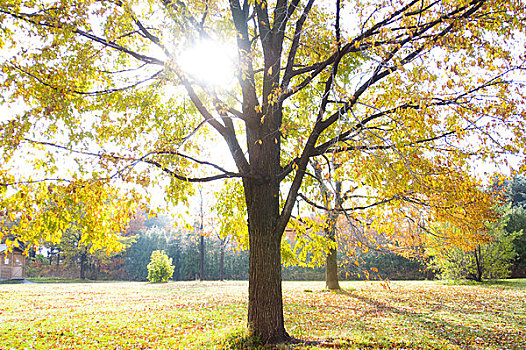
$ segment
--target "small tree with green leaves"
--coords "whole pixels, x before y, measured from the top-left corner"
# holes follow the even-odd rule
[[[148,280],[153,283],[167,282],[172,276],[175,268],[172,264],[172,259],[167,256],[164,252],[164,250],[157,250],[152,252],[151,258],[150,262],[147,267],[148,269]]]
[[[492,279],[505,278],[509,277],[513,261],[517,254],[514,248],[514,240],[523,233],[521,231],[508,233],[505,229],[508,219],[508,215],[503,215],[501,219],[494,223],[490,224],[486,233],[480,237],[480,242],[470,242],[463,245],[453,244],[448,244],[446,231],[457,229],[446,225],[441,225],[434,230],[433,236],[427,250],[428,254],[433,257],[430,261],[431,267],[439,272],[438,276],[443,279],[450,279],[454,280],[463,279],[472,280],[480,282],[484,279]]]
[[[508,221],[505,227],[506,231],[511,233],[520,231],[523,233],[517,236],[513,242],[515,251],[517,252],[517,257],[515,260],[512,270],[512,277],[526,277],[526,209],[522,206],[513,206],[507,212]]]

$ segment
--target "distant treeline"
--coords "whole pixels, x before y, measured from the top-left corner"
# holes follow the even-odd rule
[[[49,276],[71,278],[80,278],[82,269],[85,278],[96,280],[117,280],[146,281],[147,271],[146,267],[154,250],[163,250],[173,261],[175,268],[172,280],[194,280],[200,278],[200,238],[197,231],[175,230],[169,217],[161,216],[148,219],[141,215],[131,223],[126,236],[132,242],[125,251],[109,257],[103,251],[91,253],[86,248],[76,254],[78,242],[65,241],[59,245],[48,246],[38,254],[34,254],[27,273],[32,277]],[[371,251],[360,257],[360,265],[342,263],[340,267],[340,276],[341,280],[384,279],[423,279],[427,277],[424,264],[393,254],[383,254]],[[205,236],[204,240],[205,246],[204,273],[203,280],[248,280],[248,251],[237,249],[235,244],[214,236]],[[283,266],[283,280],[325,280],[325,270],[324,266],[312,268],[297,266]]]
[[[174,224],[169,216],[148,217],[139,214],[130,224],[129,228],[123,238],[123,242],[128,247],[118,254],[108,256],[104,248],[93,251],[80,243],[82,238],[78,231],[72,230],[65,231],[61,244],[43,246],[40,252],[33,252],[27,271],[28,277],[47,276],[112,280],[126,280],[145,281],[147,276],[147,265],[154,250],[163,250],[172,259],[175,266],[173,280],[194,280],[200,278],[200,237],[197,230],[174,229]],[[430,279],[434,277],[433,271],[429,270],[423,258],[411,260],[393,253],[370,250],[365,253],[360,253],[352,259],[342,256],[340,260],[339,272],[341,280],[388,279],[392,280],[417,279]],[[248,252],[238,249],[234,242],[209,234],[204,239],[204,280],[248,280]],[[518,176],[493,187],[494,192],[502,194],[512,209],[509,213],[505,229],[510,232],[526,230],[526,177]],[[323,266],[314,268],[295,266],[283,267],[283,280],[325,280],[325,270]],[[512,277],[526,277],[526,234],[522,234],[513,243],[517,254],[512,267]]]

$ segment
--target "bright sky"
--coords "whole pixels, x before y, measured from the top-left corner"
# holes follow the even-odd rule
[[[237,53],[235,47],[217,41],[209,40],[204,40],[196,43],[191,49],[184,52],[178,57],[179,63],[182,69],[195,79],[212,87],[223,87],[232,84],[235,78],[235,64]],[[217,160],[218,164],[228,164],[227,168],[232,170],[232,163],[229,151],[223,141],[219,140],[213,140],[209,143],[210,153],[212,158]],[[0,106],[0,122],[6,120],[13,111],[8,109],[4,106]],[[20,159],[17,163],[17,168],[22,171],[27,171],[27,160]],[[496,170],[486,165],[481,164],[479,168],[481,172]],[[164,203],[159,195],[154,195],[160,206]],[[5,56],[0,51],[0,57]],[[160,195],[163,190],[159,190]],[[157,189],[153,192],[157,193]]]
[[[207,40],[202,40],[186,51],[181,54],[178,59],[182,69],[188,74],[197,80],[211,86],[224,87],[232,84],[235,77],[235,62],[237,54],[235,47],[217,41]]]

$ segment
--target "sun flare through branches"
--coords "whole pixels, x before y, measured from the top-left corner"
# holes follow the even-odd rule
[[[183,71],[198,82],[214,88],[220,87],[224,88],[233,82],[235,71],[235,48],[220,42],[209,40],[203,40],[198,42],[194,45],[181,53],[177,59]]]

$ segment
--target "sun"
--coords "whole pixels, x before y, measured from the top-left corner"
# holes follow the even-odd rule
[[[193,78],[201,83],[214,87],[226,87],[233,82],[235,74],[235,55],[236,51],[234,47],[217,41],[209,40],[201,40],[193,46],[182,52],[178,59],[179,64],[183,71]]]

